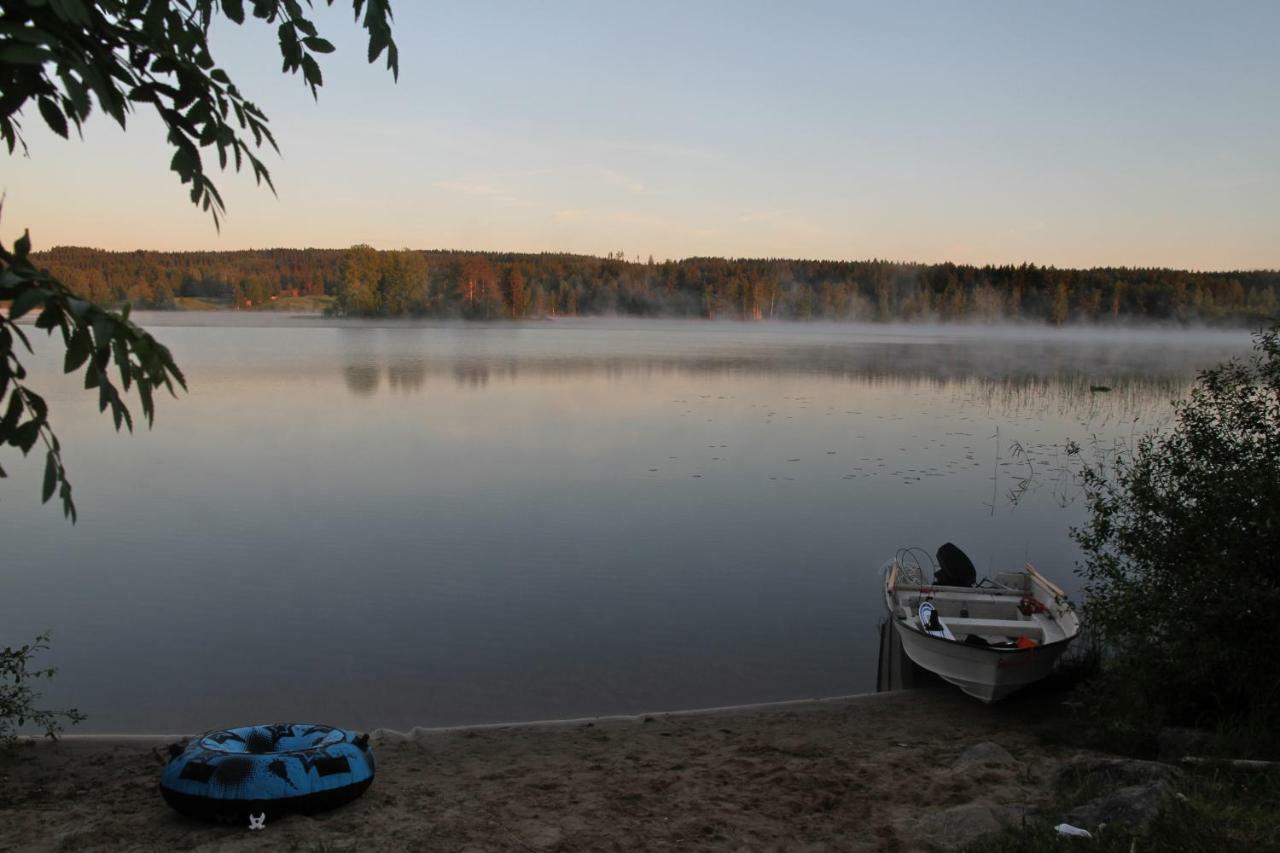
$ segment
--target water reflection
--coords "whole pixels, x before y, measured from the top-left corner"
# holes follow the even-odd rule
[[[364,363],[345,365],[342,369],[343,378],[348,389],[357,397],[370,397],[377,392],[380,382],[381,369],[377,366]]]
[[[427,380],[428,370],[426,358],[410,358],[400,357],[392,360],[387,367],[388,382],[390,389],[404,393],[409,393],[421,390]]]
[[[1158,423],[1197,369],[1248,347],[1248,339],[1091,336],[989,340],[842,328],[598,323],[494,327],[402,324],[331,326],[309,321],[253,320],[261,326],[157,329],[189,377],[191,394],[163,405],[157,429],[122,440],[96,412],[95,402],[51,355],[34,376],[58,412],[82,514],[73,529],[48,507],[19,496],[39,493],[39,465],[7,466],[5,595],[0,596],[0,645],[53,628],[59,677],[48,685],[48,705],[79,706],[92,715],[87,731],[193,731],[254,719],[321,719],[358,728],[512,721],[809,697],[874,689],[877,567],[900,546],[959,543],[984,571],[1030,560],[1070,589],[1075,549],[1066,533],[1082,509],[1057,482],[1067,437],[1109,448]]]
[[[820,376],[867,388],[927,389],[979,399],[1004,411],[1032,411],[1055,407],[1058,412],[1083,411],[1090,418],[1138,413],[1167,403],[1184,392],[1197,371],[1215,357],[1197,352],[1136,352],[1129,348],[1092,348],[1087,354],[1050,348],[1001,352],[999,347],[931,347],[926,355],[901,346],[885,351],[869,348],[804,348],[765,354],[746,352],[730,355],[637,354],[624,356],[551,354],[471,354],[443,357],[414,356],[400,351],[347,351],[341,370],[346,387],[354,396],[368,397],[378,393],[385,373],[387,390],[407,394],[423,391],[430,380],[449,380],[459,388],[481,390],[496,382],[553,380],[566,383],[597,376],[616,383],[661,378],[718,379],[753,376],[779,378]]]

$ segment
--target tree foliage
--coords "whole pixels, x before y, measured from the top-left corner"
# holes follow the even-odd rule
[[[431,270],[424,312],[436,316],[481,318],[613,314],[754,319],[812,319],[886,321],[1093,323],[1256,323],[1280,310],[1280,271],[1201,272],[1135,268],[1062,269],[1028,264],[978,267],[952,264],[908,264],[883,261],[694,258],[656,263],[558,253],[540,254],[435,250],[418,252]],[[81,292],[103,302],[128,300],[147,307],[171,308],[178,297],[197,297],[256,307],[279,295],[339,295],[344,250],[276,249],[226,252],[113,252],[64,246],[42,254],[39,259]],[[376,306],[364,305],[349,313],[376,313]],[[368,264],[375,264],[376,251],[368,247]]]
[[[64,372],[83,372],[85,389],[97,390],[100,411],[110,411],[116,429],[133,429],[133,419],[121,393],[135,387],[148,425],[154,421],[154,399],[157,389],[175,393],[175,385],[185,389],[185,379],[166,348],[129,320],[128,306],[121,312],[108,311],[77,295],[51,275],[30,263],[30,239],[24,235],[9,251],[0,243],[0,301],[10,301],[8,316],[0,315],[0,445],[8,444],[27,455],[40,443],[46,454],[41,498],[46,502],[58,493],[65,515],[74,521],[76,512],[58,438],[52,430],[46,401],[27,385],[27,373],[20,356],[31,351],[29,335],[17,321],[26,316],[35,316],[34,328],[52,335],[57,331],[65,348]],[[120,386],[111,377],[114,365]]]
[[[25,108],[33,104],[51,130],[65,138],[90,116],[94,103],[123,128],[135,105],[149,105],[163,123],[173,155],[169,166],[190,189],[190,200],[210,212],[217,224],[225,211],[222,197],[207,173],[203,153],[215,151],[221,170],[233,163],[238,172],[246,162],[259,183],[271,184],[270,173],[254,151],[266,144],[277,147],[265,114],[243,94],[213,58],[208,42],[209,26],[218,15],[238,25],[246,21],[246,7],[253,17],[277,27],[284,72],[300,73],[315,97],[323,81],[317,56],[335,50],[305,14],[312,0],[246,0],[6,0],[0,18],[0,135],[11,153],[20,145],[26,150],[21,124]],[[391,35],[390,0],[353,0],[354,14],[368,34],[368,55],[371,63],[385,52],[388,68],[398,75],[398,52]]]
[[[0,8],[0,136],[11,153],[28,147],[21,131],[26,109],[33,106],[53,132],[67,138],[72,127],[79,131],[95,105],[123,128],[135,105],[150,105],[163,123],[173,155],[169,166],[190,189],[191,201],[212,214],[216,225],[225,211],[221,196],[206,172],[204,154],[216,152],[220,169],[249,165],[258,181],[270,184],[270,174],[254,152],[265,144],[276,147],[265,114],[244,96],[212,56],[207,35],[215,17],[243,25],[247,14],[277,28],[284,73],[300,73],[314,96],[323,79],[316,56],[333,50],[306,15],[312,0],[306,0],[161,0],[7,0]],[[66,349],[65,372],[83,369],[86,389],[97,389],[101,411],[110,409],[116,428],[133,426],[132,416],[110,374],[113,364],[125,393],[135,386],[149,425],[154,417],[154,391],[186,384],[167,350],[129,320],[128,306],[118,313],[97,306],[103,296],[92,286],[79,293],[32,259],[26,234],[8,250],[0,243],[0,303],[9,302],[8,316],[0,315],[0,442],[27,454],[41,441],[45,449],[44,501],[58,493],[65,514],[74,521],[75,509],[59,442],[51,427],[45,400],[28,386],[22,356],[31,343],[17,321],[32,314],[37,329],[59,332]],[[391,36],[390,0],[352,0],[353,14],[367,33],[370,63],[384,54],[391,72],[398,73],[398,52]]]
[[[1197,723],[1280,721],[1280,656],[1269,652],[1280,626],[1280,384],[1280,324],[1258,334],[1254,354],[1248,361],[1233,361],[1202,372],[1188,398],[1177,403],[1171,429],[1142,437],[1132,452],[1110,465],[1086,465],[1084,480],[1090,516],[1086,525],[1072,532],[1083,549],[1088,624],[1102,639],[1111,654],[1103,692],[1154,720]]]
[[[0,136],[10,152],[29,150],[21,131],[25,108],[33,104],[48,127],[64,139],[90,116],[94,102],[123,128],[134,104],[150,104],[164,125],[173,154],[169,166],[190,189],[190,200],[212,214],[216,227],[225,211],[221,196],[206,172],[203,152],[216,150],[220,168],[250,166],[258,183],[271,183],[269,172],[254,152],[265,143],[277,148],[264,113],[245,97],[213,59],[208,43],[209,28],[216,15],[242,25],[248,7],[254,17],[276,26],[285,73],[300,72],[314,97],[323,80],[316,56],[334,50],[306,16],[299,0],[36,0],[6,0],[0,8]],[[133,427],[133,419],[111,374],[113,365],[125,393],[135,387],[149,426],[154,420],[154,391],[186,385],[168,350],[130,321],[128,303],[119,313],[104,309],[32,262],[30,235],[25,234],[9,249],[0,242],[0,303],[9,303],[7,316],[0,312],[0,447],[10,445],[27,455],[41,442],[45,449],[42,500],[59,495],[65,515],[74,522],[76,512],[58,438],[52,430],[46,400],[29,387],[22,354],[31,352],[30,338],[19,321],[31,314],[36,329],[59,333],[65,348],[64,371],[83,371],[85,388],[97,390],[100,410],[110,410],[116,429]],[[52,712],[35,708],[32,680],[53,676],[53,669],[30,669],[30,656],[47,647],[47,634],[26,647],[0,649],[0,745],[12,739],[16,728],[30,722],[56,737],[60,717],[74,724],[82,718],[77,711]],[[353,0],[354,14],[369,35],[369,62],[386,53],[388,67],[398,75],[398,54],[390,33],[390,0]]]
[[[416,316],[424,314],[428,306],[427,297],[428,276],[426,263],[420,253],[409,251],[379,252],[366,245],[357,245],[346,251],[340,264],[334,313],[349,316]]]

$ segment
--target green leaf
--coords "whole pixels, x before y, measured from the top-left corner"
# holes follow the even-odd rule
[[[303,39],[303,44],[309,49],[317,53],[326,54],[334,52],[335,50],[334,46],[324,38],[316,36],[310,36]]]
[[[88,359],[92,348],[86,332],[78,331],[68,343],[64,361],[64,373],[70,373],[78,369]]]
[[[64,138],[69,138],[69,131],[67,121],[59,107],[51,98],[41,96],[37,101],[39,110],[46,123],[55,133]]]
[[[39,287],[30,286],[20,291],[10,306],[9,319],[16,320],[37,306],[42,304],[52,295],[49,291]]]
[[[314,94],[316,89],[323,85],[323,81],[321,71],[318,64],[310,54],[303,54],[301,57],[301,63],[304,75],[304,79],[311,88]]]
[[[28,389],[25,393],[25,402],[34,419],[41,421],[47,418],[48,407],[42,396]]]
[[[24,455],[28,454],[38,438],[39,434],[40,423],[34,420],[30,420],[21,424],[14,430],[10,439],[10,444],[19,448]]]
[[[50,52],[46,49],[27,44],[10,41],[0,42],[0,63],[7,65],[42,65],[51,58]]]
[[[47,453],[42,492],[42,503],[48,502],[55,492],[58,479],[58,465],[54,452],[51,450]]]
[[[70,297],[67,301],[68,306],[73,317],[79,321],[83,321],[90,309],[94,306],[86,300],[74,297]]]
[[[37,318],[34,325],[38,328],[51,331],[64,323],[62,310],[60,305],[55,301],[50,301],[42,311]]]
[[[77,24],[85,25],[89,23],[89,17],[88,12],[82,0],[49,0],[49,4],[57,15],[64,20]]]
[[[23,404],[21,396],[16,392],[10,395],[6,413],[3,418],[0,418],[0,438],[9,435],[17,424],[23,410]]]

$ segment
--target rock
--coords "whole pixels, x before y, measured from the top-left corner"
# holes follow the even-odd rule
[[[1000,832],[1003,826],[990,806],[974,803],[970,803],[931,813],[922,818],[913,829],[912,834],[920,841],[942,849],[953,849],[965,846],[983,837]]]
[[[982,767],[1011,767],[1017,764],[1016,759],[1005,749],[997,743],[988,741],[975,744],[967,748],[954,763],[953,767],[958,770]]]
[[[1061,788],[1074,786],[1088,790],[1096,790],[1103,787],[1132,786],[1161,781],[1173,785],[1180,783],[1186,776],[1181,769],[1172,765],[1159,762],[1120,758],[1077,755],[1062,765],[1058,770],[1056,782]]]
[[[1176,798],[1176,793],[1171,785],[1163,780],[1124,787],[1099,797],[1071,811],[1065,818],[1066,822],[1095,831],[1104,824],[1109,828],[1121,828],[1131,833],[1140,834],[1146,831],[1162,810]]]

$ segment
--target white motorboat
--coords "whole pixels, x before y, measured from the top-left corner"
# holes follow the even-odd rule
[[[1003,573],[972,586],[930,584],[914,549],[904,550],[884,567],[885,605],[904,652],[917,665],[932,672],[983,702],[994,702],[1048,675],[1070,643],[1080,632],[1080,620],[1063,591],[1028,564],[1023,571]],[[934,578],[946,580],[945,573]]]

